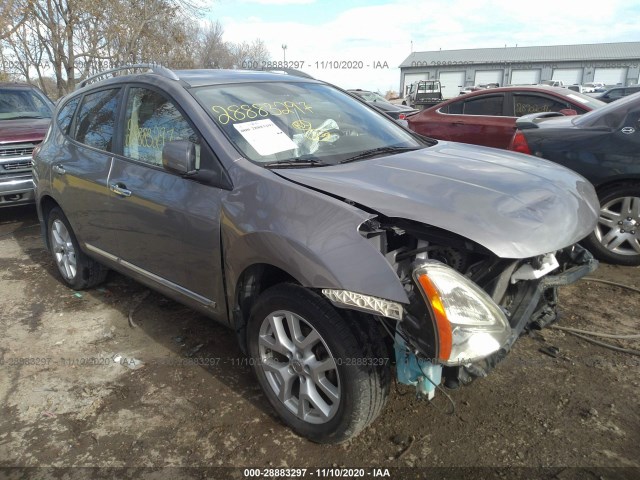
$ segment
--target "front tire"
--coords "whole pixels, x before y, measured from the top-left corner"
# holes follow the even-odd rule
[[[50,250],[59,272],[66,284],[75,290],[87,289],[97,285],[104,281],[108,270],[100,264],[87,256],[82,252],[68,220],[60,208],[55,206],[49,213],[47,217],[47,233]]]
[[[324,299],[314,292],[293,284],[279,284],[265,291],[254,305],[248,325],[248,346],[252,366],[260,384],[270,403],[284,422],[300,435],[319,443],[339,443],[356,435],[377,417],[386,401],[389,387],[389,359],[384,359],[384,346],[372,319],[358,318],[351,325]]]
[[[610,187],[599,192],[600,206],[600,214],[595,231],[588,236],[584,242],[587,247],[598,258],[609,263],[632,266],[640,265],[640,185],[627,185]]]

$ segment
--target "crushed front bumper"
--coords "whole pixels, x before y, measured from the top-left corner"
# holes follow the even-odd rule
[[[430,358],[425,352],[433,351],[433,343],[438,343],[421,334],[428,326],[428,322],[419,322],[420,318],[427,318],[418,312],[409,310],[396,330],[396,337],[394,342],[398,382],[417,387],[417,395],[432,398],[442,378],[446,387],[452,388],[469,383],[475,378],[486,376],[508,353],[517,339],[526,329],[543,327],[556,319],[557,295],[557,287],[573,283],[596,269],[599,264],[588,251],[577,244],[559,251],[555,252],[556,265],[555,274],[549,273],[539,278],[521,279],[522,275],[514,275],[514,270],[517,265],[533,265],[537,259],[528,259],[521,263],[511,262],[511,267],[504,269],[495,280],[503,287],[491,289],[495,295],[494,300],[505,315],[509,331],[501,340],[492,354],[467,363],[451,364],[436,358]],[[417,301],[411,305],[420,305]]]
[[[528,328],[542,328],[552,322],[557,318],[556,308],[557,304],[557,287],[572,284],[597,269],[598,261],[594,259],[590,252],[577,244],[560,252],[561,264],[561,269],[559,273],[547,275],[536,282],[529,281],[520,291],[508,318],[513,332],[508,340],[497,352],[482,360],[460,367],[459,378],[463,383],[467,383],[475,377],[484,377],[505,357],[521,334]],[[451,376],[451,372],[447,372],[447,376]]]

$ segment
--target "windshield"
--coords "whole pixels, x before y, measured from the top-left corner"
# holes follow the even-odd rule
[[[29,89],[20,89],[6,88],[0,90],[0,120],[10,120],[22,118],[51,118],[52,114],[52,108],[48,101],[43,98],[33,90]]]
[[[426,146],[391,120],[350,96],[330,86],[322,84],[297,82],[266,82],[208,86],[193,89],[192,93],[239,151],[249,160],[267,166],[281,164],[319,166],[369,158],[379,154],[421,148]]]
[[[640,111],[640,93],[637,93],[608,104],[602,107],[575,118],[573,121],[574,125],[578,125],[584,127],[603,127],[615,129],[620,127],[631,112]]]

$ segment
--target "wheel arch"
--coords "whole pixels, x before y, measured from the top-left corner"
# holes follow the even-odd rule
[[[640,186],[640,174],[638,175],[626,175],[609,179],[605,182],[599,183],[596,185],[594,185],[598,194],[602,191],[617,187]]]
[[[38,209],[40,213],[41,219],[40,225],[41,229],[41,233],[47,250],[50,250],[49,234],[48,236],[47,232],[47,226],[49,214],[55,207],[61,208],[59,204],[49,195],[44,195],[39,201],[38,205]]]
[[[281,283],[292,283],[301,285],[300,281],[283,269],[268,263],[255,263],[248,266],[242,271],[237,280],[231,298],[231,305],[230,305],[232,325],[237,335],[240,346],[243,352],[247,353],[246,336],[246,328],[252,307],[263,292],[267,289]]]
[[[276,266],[266,263],[256,263],[247,267],[240,275],[237,282],[231,312],[232,325],[235,331],[242,351],[247,354],[247,327],[253,306],[264,291],[279,284],[288,283],[304,287],[303,284],[286,271]],[[365,333],[367,338],[371,339],[373,335],[385,336],[372,315],[349,309],[336,308],[337,312],[346,320],[352,332],[361,334]],[[375,353],[390,355],[393,349],[392,344],[385,344],[384,350],[379,350]]]

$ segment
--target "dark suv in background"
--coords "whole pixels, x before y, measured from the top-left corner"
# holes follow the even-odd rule
[[[610,103],[614,101],[633,94],[640,92],[640,85],[632,85],[634,86],[621,87],[623,86],[613,87],[608,89],[602,92],[598,93],[590,94],[595,98],[606,103]]]
[[[31,162],[33,149],[42,142],[50,122],[54,105],[41,90],[32,85],[20,83],[0,83],[0,207],[15,206],[34,202],[34,190],[31,170],[32,166]]]
[[[375,92],[358,89],[352,89],[348,91],[362,99],[372,106],[382,111],[387,115],[396,120],[404,120],[408,116],[418,112],[418,110],[402,105],[393,104],[381,95]]]

